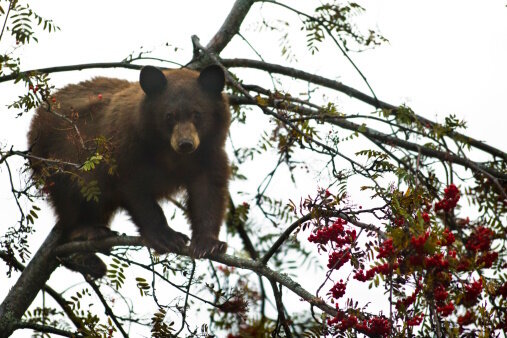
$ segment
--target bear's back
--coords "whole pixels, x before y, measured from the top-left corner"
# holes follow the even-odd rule
[[[81,140],[89,147],[97,135],[99,122],[103,117],[114,96],[118,93],[133,88],[133,83],[124,80],[102,77],[97,77],[90,80],[68,85],[53,94],[49,100],[49,107],[44,104],[38,108],[32,120],[30,130],[28,134],[28,145],[33,155],[45,158],[56,158],[63,161],[78,162],[84,159],[79,155],[88,156],[83,151]],[[73,125],[74,123],[79,131],[79,136]]]

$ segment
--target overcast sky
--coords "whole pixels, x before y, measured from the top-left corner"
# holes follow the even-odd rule
[[[452,113],[468,121],[468,134],[505,151],[507,118],[505,105],[507,73],[507,11],[505,0],[471,1],[458,0],[436,1],[373,0],[360,2],[367,10],[366,14],[358,19],[357,24],[360,29],[375,28],[391,42],[379,48],[351,55],[370,82],[379,99],[394,104],[408,103],[418,114],[442,122],[445,115]],[[189,60],[192,52],[190,36],[197,33],[204,45],[220,26],[232,5],[232,0],[210,1],[107,1],[99,0],[77,1],[32,1],[31,5],[41,16],[52,18],[62,31],[53,34],[39,33],[39,44],[30,45],[21,49],[22,69],[96,62],[120,61],[133,51],[154,50],[153,56],[164,58],[183,63]],[[254,6],[240,31],[263,56],[267,62],[283,63],[341,81],[367,93],[365,85],[351,66],[332,45],[323,46],[321,52],[312,57],[304,54],[305,42],[300,39],[299,22],[294,15],[287,14],[268,4]],[[18,149],[24,149],[30,114],[14,120],[15,112],[5,108],[24,89],[11,83],[1,83],[0,88],[0,145],[13,144]],[[279,34],[258,30],[262,17],[275,23],[277,19],[289,20],[294,31],[291,35],[296,61],[288,62],[279,54]],[[138,71],[119,70],[91,70],[50,75],[57,88],[98,74],[137,80]],[[0,211],[3,229],[14,224],[18,216],[10,194],[4,167],[0,173]],[[236,38],[224,52],[223,57],[256,57],[241,39]],[[357,104],[345,97],[336,95],[337,104],[346,112],[353,113],[358,109],[372,109]],[[50,214],[45,214],[39,222],[41,230],[33,239],[34,243],[40,243],[53,223]],[[253,72],[244,72],[250,82],[266,80],[266,76]],[[308,11],[310,1],[291,1],[292,5]],[[4,281],[4,269],[0,269],[0,285],[11,284],[14,280]],[[0,43],[0,49],[8,48],[5,40]],[[0,289],[0,300],[7,290]],[[167,41],[172,48],[163,47]],[[294,84],[286,83],[286,89]],[[21,333],[16,337],[28,336]]]

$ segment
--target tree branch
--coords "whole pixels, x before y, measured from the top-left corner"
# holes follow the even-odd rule
[[[31,329],[38,332],[49,333],[54,334],[65,337],[76,338],[80,338],[84,336],[75,333],[48,326],[35,323],[27,322],[21,321],[23,322],[18,322],[14,324],[14,328],[15,330],[20,329]]]
[[[77,329],[83,328],[83,324],[80,318],[75,315],[73,311],[69,306],[66,300],[62,296],[62,295],[48,285],[44,285],[43,290],[49,294],[59,305],[73,323]],[[4,251],[0,251],[0,258],[4,260],[8,265],[12,266],[19,271],[24,271],[25,266],[14,258],[9,255]]]
[[[14,80],[21,77],[28,76],[34,76],[35,74],[42,73],[46,74],[62,72],[81,70],[88,69],[101,68],[119,68],[134,69],[139,70],[145,65],[138,65],[126,62],[103,62],[101,63],[93,63],[62,66],[42,68],[25,71],[19,73],[15,73],[0,77],[0,83],[9,81]]]
[[[46,239],[27,266],[0,306],[0,338],[8,338],[15,328],[15,323],[19,322],[26,310],[33,301],[37,294],[44,286],[51,274],[57,267],[59,263],[53,251],[60,243],[60,239],[62,238],[63,230],[60,226],[56,225]]]
[[[232,8],[224,22],[219,30],[209,42],[206,47],[208,51],[214,54],[219,55],[231,40],[239,31],[241,25],[251,7],[257,0],[236,0]]]
[[[316,115],[330,123],[341,127],[350,130],[360,133],[367,137],[381,142],[390,145],[417,152],[429,157],[437,158],[445,162],[450,162],[458,164],[470,169],[475,172],[482,173],[487,173],[499,179],[507,181],[507,174],[484,166],[468,159],[454,154],[426,147],[392,136],[379,132],[371,128],[348,121],[344,118],[335,116],[326,116],[322,114],[317,110],[295,105],[288,104],[284,102],[268,102],[268,106],[276,108],[281,108],[300,113],[311,115]],[[259,105],[257,101],[247,97],[238,96],[234,97],[230,96],[230,104]]]
[[[225,254],[214,254],[202,257],[224,264],[242,269],[250,270],[282,285],[290,290],[312,305],[316,306],[324,312],[331,316],[336,316],[337,312],[334,308],[328,305],[320,298],[314,296],[306,290],[298,283],[291,279],[288,275],[274,271],[258,261],[236,257]],[[113,236],[102,240],[73,242],[64,244],[55,249],[54,253],[57,255],[66,255],[76,252],[87,252],[106,251],[116,246],[144,246],[144,242],[141,237],[125,236]],[[190,256],[187,247],[179,252],[173,252],[180,255]]]
[[[393,114],[397,113],[398,107],[383,101],[377,99],[344,84],[330,79],[300,70],[275,64],[255,60],[245,59],[222,59],[221,62],[225,67],[240,68],[252,68],[267,71],[267,72],[281,74],[303,80],[339,91],[368,104],[376,108],[390,110]],[[494,156],[497,156],[507,160],[507,153],[467,136],[457,132],[450,132],[449,136],[457,138],[477,148]],[[436,123],[414,113],[414,117],[423,125],[436,125]]]

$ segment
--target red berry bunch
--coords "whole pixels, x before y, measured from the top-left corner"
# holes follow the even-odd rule
[[[357,237],[356,230],[345,230],[344,226],[348,223],[344,219],[338,218],[332,225],[315,230],[313,234],[308,237],[308,241],[323,246],[330,244],[332,251],[329,256],[328,265],[327,265],[329,269],[339,269],[351,259],[350,247],[355,241]]]
[[[313,234],[308,237],[309,242],[321,244],[325,245],[330,241],[337,241],[345,235],[345,231],[344,226],[347,222],[339,217],[331,226],[325,227],[319,229]]]
[[[398,311],[404,309],[406,310],[407,309],[415,302],[418,294],[422,288],[421,285],[418,285],[415,290],[413,294],[405,298],[399,299],[396,304],[396,308]]]
[[[399,264],[397,263],[386,263],[376,266],[375,266],[365,272],[361,269],[356,272],[353,278],[359,281],[364,282],[368,280],[370,280],[376,275],[374,274],[380,273],[384,275],[389,275],[394,270],[398,268]]]
[[[345,293],[346,288],[346,284],[342,282],[344,281],[342,280],[341,280],[338,282],[329,290],[328,295],[332,296],[331,297],[331,298],[338,299],[342,297]]]
[[[474,230],[468,239],[465,246],[467,250],[474,251],[488,251],[490,248],[492,240],[494,236],[494,232],[490,229],[483,226],[480,226]]]
[[[464,293],[463,304],[466,306],[472,306],[477,303],[479,299],[478,298],[482,292],[483,286],[482,282],[483,281],[479,280],[471,283],[467,284],[464,285],[465,292]]]
[[[441,284],[434,289],[434,299],[439,303],[444,303],[448,296],[448,292]]]
[[[393,241],[392,238],[390,238],[386,240],[379,246],[378,251],[380,252],[378,253],[377,258],[388,258],[394,255]]]
[[[460,198],[460,194],[458,189],[457,188],[454,184],[450,184],[449,186],[444,189],[444,198],[435,204],[435,211],[444,210],[445,212],[449,212],[451,210],[455,208]]]
[[[437,312],[438,312],[444,317],[446,317],[452,314],[452,313],[455,309],[454,304],[451,302],[449,302],[449,303],[442,306],[437,306]]]
[[[426,242],[429,237],[429,232],[426,232],[426,233],[418,237],[412,236],[411,241],[411,243],[414,248],[417,252],[423,252],[424,250],[424,246]]]
[[[407,326],[416,326],[420,325],[423,319],[424,315],[424,314],[420,313],[422,314],[416,315],[412,318],[411,318],[406,321]]]
[[[343,312],[340,312],[336,317],[328,319],[327,323],[331,326],[336,326],[337,329],[341,331],[345,331],[349,329],[354,328],[358,322],[358,320],[356,316],[352,315],[345,317],[344,318]]]
[[[349,249],[344,249],[346,250],[341,250],[332,252],[329,256],[327,268],[332,269],[339,270],[342,266],[350,260],[351,255]]]
[[[447,228],[442,232],[443,240],[439,242],[440,245],[445,246],[451,246],[455,241],[455,237],[451,231]]]
[[[388,337],[391,332],[391,326],[388,319],[383,317],[376,316],[372,316],[371,318],[360,321],[358,319],[355,315],[345,316],[343,312],[339,312],[339,314],[335,317],[327,320],[328,325],[333,326],[337,329],[342,332],[351,329],[355,329],[360,332],[370,337]]]
[[[441,271],[446,270],[449,266],[449,262],[445,259],[443,257],[443,253],[437,253],[433,255],[425,258],[424,263],[424,264],[427,269],[431,269],[434,268],[436,272],[437,271]]]
[[[356,330],[365,334],[371,337],[388,337],[391,331],[391,326],[387,318],[374,316],[373,318],[363,320],[362,322],[357,324],[355,328]]]
[[[493,251],[489,251],[484,253],[479,257],[478,257],[476,262],[477,266],[481,266],[483,268],[491,268],[493,264],[497,259],[499,254]]]
[[[460,326],[464,326],[472,324],[474,321],[475,317],[472,312],[471,312],[467,310],[464,316],[458,316],[458,323]]]

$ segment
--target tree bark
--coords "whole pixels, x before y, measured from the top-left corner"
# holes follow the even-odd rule
[[[54,253],[54,249],[59,245],[63,233],[61,227],[55,226],[27,266],[0,306],[0,338],[5,338],[10,336],[15,328],[16,323],[20,321],[23,315],[35,298],[39,291],[43,288],[53,271],[58,267],[59,263]]]
[[[239,31],[240,27],[242,23],[249,11],[251,7],[255,2],[255,0],[238,0],[234,3],[233,7],[219,30],[209,42],[205,49],[212,53],[218,55],[227,45],[230,41]]]

